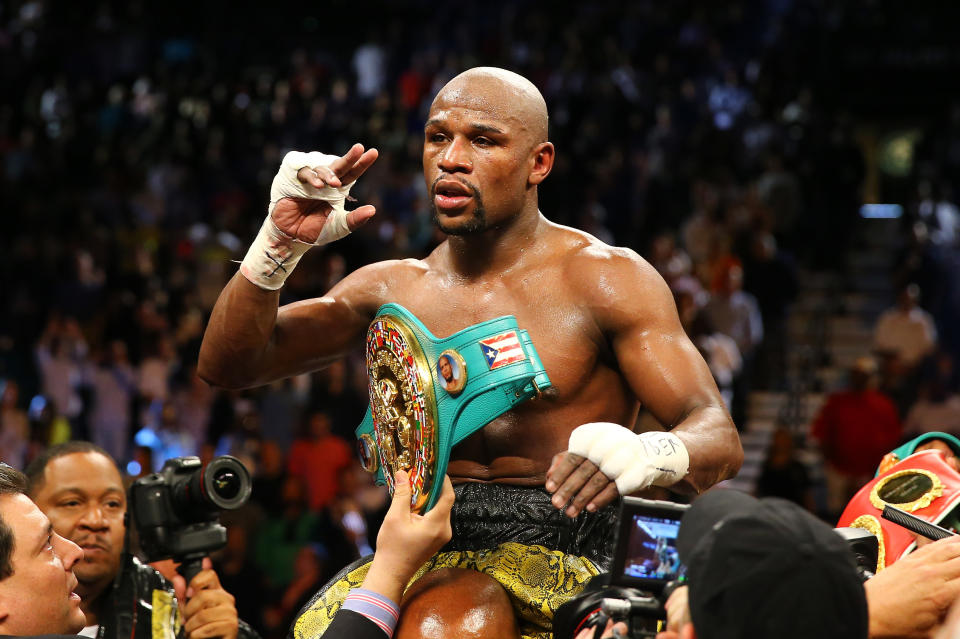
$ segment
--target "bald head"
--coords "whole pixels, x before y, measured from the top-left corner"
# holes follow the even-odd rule
[[[504,119],[516,120],[531,137],[531,144],[537,144],[547,141],[548,129],[548,117],[546,103],[541,93],[532,82],[520,75],[510,71],[494,67],[475,67],[457,75],[441,89],[434,100],[431,110],[440,106],[455,105],[478,109]]]
[[[476,571],[457,568],[445,568],[427,573],[410,587],[404,596],[395,639],[437,639],[455,637],[466,639],[518,639],[519,635],[516,620],[509,597],[501,585],[491,577]]]

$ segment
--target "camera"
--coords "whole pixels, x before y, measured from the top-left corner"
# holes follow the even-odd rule
[[[668,502],[625,497],[622,504],[615,555],[611,571],[596,576],[581,594],[560,606],[554,618],[553,629],[555,639],[571,639],[586,628],[604,628],[609,619],[626,622],[631,638],[655,637],[659,624],[666,616],[664,604],[674,589],[686,583],[685,568],[679,559],[676,544],[683,514],[690,506]],[[863,582],[872,577],[877,567],[879,546],[877,537],[869,531],[857,528],[839,528],[834,531],[845,540],[856,561],[858,574]]]
[[[141,548],[148,562],[171,558],[182,564],[178,570],[188,582],[200,571],[203,557],[226,544],[226,530],[219,522],[219,511],[240,508],[248,499],[251,492],[251,479],[248,471],[239,460],[231,456],[219,456],[204,465],[198,457],[182,457],[167,460],[160,471],[137,479],[130,488],[129,499],[131,514],[139,537]]]
[[[554,617],[553,629],[555,639],[571,639],[586,628],[603,628],[610,618],[627,623],[630,638],[655,637],[659,620],[665,619],[664,603],[674,589],[685,582],[685,568],[680,561],[676,542],[683,514],[689,505],[631,497],[623,497],[616,548],[611,572],[598,575],[588,585],[584,592],[562,605]]]

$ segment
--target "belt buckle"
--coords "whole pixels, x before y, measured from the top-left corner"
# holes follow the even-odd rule
[[[400,469],[407,471],[410,477],[412,509],[421,513],[426,507],[435,479],[438,412],[431,367],[417,338],[400,317],[385,313],[375,319],[368,330],[366,348],[371,414],[374,425],[373,436],[363,435],[358,443],[364,468],[373,473],[381,466],[390,494],[394,491],[393,473]]]

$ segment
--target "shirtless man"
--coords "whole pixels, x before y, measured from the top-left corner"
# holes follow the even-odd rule
[[[278,307],[278,286],[309,243],[326,243],[362,225],[376,213],[372,206],[362,206],[338,218],[324,200],[286,197],[272,203],[271,216],[241,268],[221,293],[206,331],[199,358],[199,375],[212,384],[239,389],[318,369],[361,345],[368,326],[380,306],[394,301],[414,313],[434,335],[447,336],[471,324],[511,313],[530,335],[553,385],[549,392],[500,416],[453,449],[447,472],[454,483],[479,482],[547,488],[554,507],[572,517],[604,508],[619,496],[616,478],[601,471],[591,447],[612,437],[604,429],[634,426],[641,403],[677,437],[671,441],[689,456],[689,469],[664,481],[654,468],[630,488],[671,484],[674,489],[698,493],[735,474],[743,460],[739,438],[707,366],[682,329],[670,291],[655,269],[631,250],[607,246],[586,233],[552,223],[538,211],[538,186],[552,170],[555,150],[547,138],[547,107],[537,88],[521,76],[499,69],[476,67],[452,79],[434,99],[425,128],[423,167],[437,226],[449,237],[424,260],[391,260],[365,266],[340,281],[326,296]],[[315,192],[353,183],[376,159],[377,151],[356,145],[326,166],[300,166],[296,177]],[[580,446],[581,456],[568,452],[572,430],[588,422],[606,422]]]

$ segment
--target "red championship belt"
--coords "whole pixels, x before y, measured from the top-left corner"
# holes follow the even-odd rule
[[[882,518],[881,513],[885,505],[894,506],[932,523],[938,524],[949,515],[960,501],[960,476],[944,459],[938,451],[924,450],[913,454],[894,465],[860,489],[847,505],[838,522],[837,527],[852,527],[866,529],[879,538],[879,557],[877,571],[893,563],[915,548],[915,537],[910,531]]]

